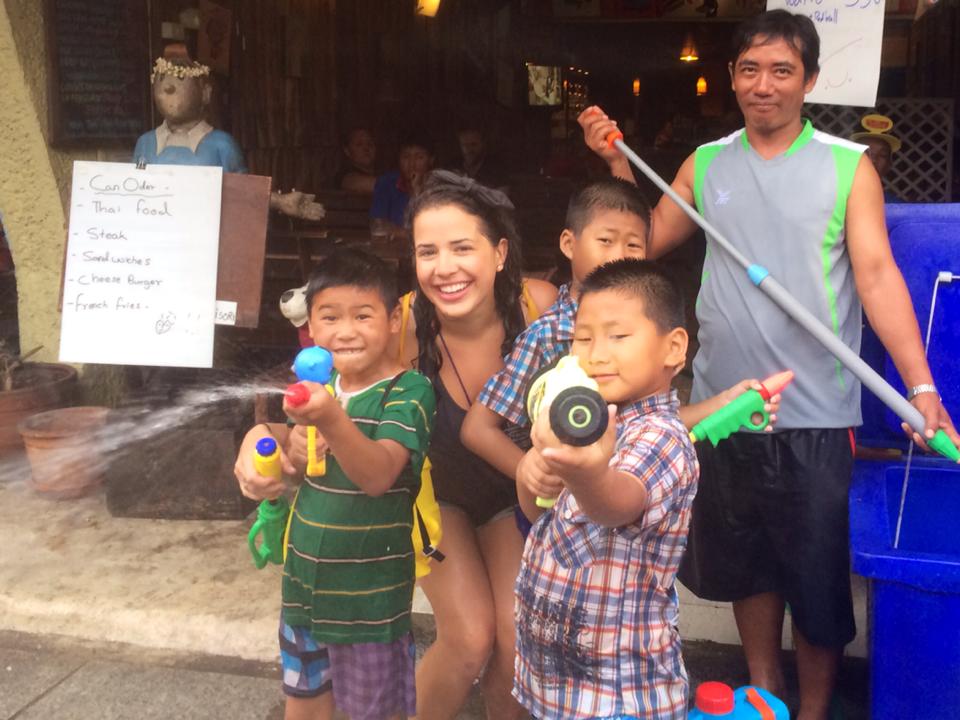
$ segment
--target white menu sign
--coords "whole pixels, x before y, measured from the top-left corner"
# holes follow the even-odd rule
[[[198,367],[212,367],[222,176],[222,167],[157,165],[139,169],[132,164],[77,161],[74,165],[71,207],[64,281],[60,360],[66,362]]]
[[[767,10],[785,9],[792,13],[806,15],[812,19],[820,37],[820,74],[814,90],[806,96],[806,102],[813,103],[874,107],[876,100],[879,80],[885,4],[883,0],[767,0]]]

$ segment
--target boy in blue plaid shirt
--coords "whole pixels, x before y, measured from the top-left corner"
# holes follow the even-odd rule
[[[546,472],[542,464],[524,452],[504,430],[506,424],[524,426],[529,424],[525,406],[526,393],[534,377],[570,351],[578,299],[583,281],[594,269],[607,262],[625,258],[645,259],[652,210],[636,185],[617,178],[605,178],[592,183],[573,195],[568,206],[565,227],[559,239],[560,250],[571,262],[571,283],[562,285],[554,304],[518,337],[503,369],[489,380],[468,412],[461,428],[461,442],[470,450],[509,477],[517,478],[522,474],[532,475],[531,481],[542,479]],[[681,408],[680,417],[689,428],[757,383],[753,380],[745,380],[711,399]],[[526,521],[518,514],[518,523],[525,529]],[[776,404],[767,407],[768,412],[776,412]]]
[[[569,352],[581,283],[592,270],[603,263],[622,258],[644,258],[649,234],[651,209],[637,186],[617,178],[605,178],[594,182],[574,194],[569,202],[564,229],[559,238],[560,250],[571,262],[571,282],[561,286],[556,302],[519,336],[503,369],[489,380],[467,414],[461,430],[461,440],[467,448],[510,477],[516,477],[517,467],[524,453],[503,430],[505,422],[520,426],[528,425],[525,407],[526,391],[535,374]]]
[[[540,480],[521,474],[516,483],[521,506],[534,525],[527,539],[516,589],[517,655],[513,695],[539,720],[577,720],[589,718],[633,718],[679,720],[687,716],[687,678],[681,655],[675,578],[684,549],[698,474],[696,453],[678,414],[679,402],[670,382],[685,363],[688,339],[685,329],[682,296],[671,280],[652,262],[625,259],[605,264],[589,275],[582,284],[572,352],[610,405],[610,426],[600,441],[585,447],[564,446],[555,438],[546,415],[537,418],[532,431],[533,448],[529,452],[547,471]],[[557,498],[553,508],[545,511],[535,505],[536,496]]]

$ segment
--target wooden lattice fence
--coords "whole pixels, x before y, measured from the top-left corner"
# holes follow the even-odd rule
[[[903,200],[911,202],[949,202],[951,198],[954,121],[954,100],[950,98],[879,98],[874,111],[854,107],[812,104],[805,107],[805,112],[812,120],[816,129],[844,138],[863,129],[860,123],[861,117],[868,112],[876,112],[890,117],[894,124],[892,132],[902,140],[902,148],[894,156],[891,170],[886,182],[887,188]]]

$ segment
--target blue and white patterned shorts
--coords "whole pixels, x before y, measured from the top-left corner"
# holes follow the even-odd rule
[[[279,635],[283,676],[283,692],[289,696],[305,698],[315,697],[332,690],[335,706],[354,720],[380,720],[400,714],[412,716],[416,714],[415,663],[416,647],[410,632],[390,643],[318,644],[305,627],[292,627],[286,624],[281,616]]]

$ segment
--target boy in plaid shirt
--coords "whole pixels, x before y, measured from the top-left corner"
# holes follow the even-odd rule
[[[685,362],[688,338],[685,329],[682,296],[671,280],[654,264],[638,260],[619,260],[599,267],[582,284],[572,350],[611,406],[608,431],[597,443],[584,447],[562,446],[543,415],[532,429],[533,448],[529,452],[548,472],[539,478],[520,474],[517,491],[523,511],[534,523],[526,543],[516,590],[517,657],[513,694],[539,720],[610,718],[685,719],[688,689],[677,626],[678,605],[674,582],[685,544],[698,473],[696,454],[678,414],[679,402],[670,382]],[[535,505],[536,496],[557,498],[553,508],[545,511]]]

